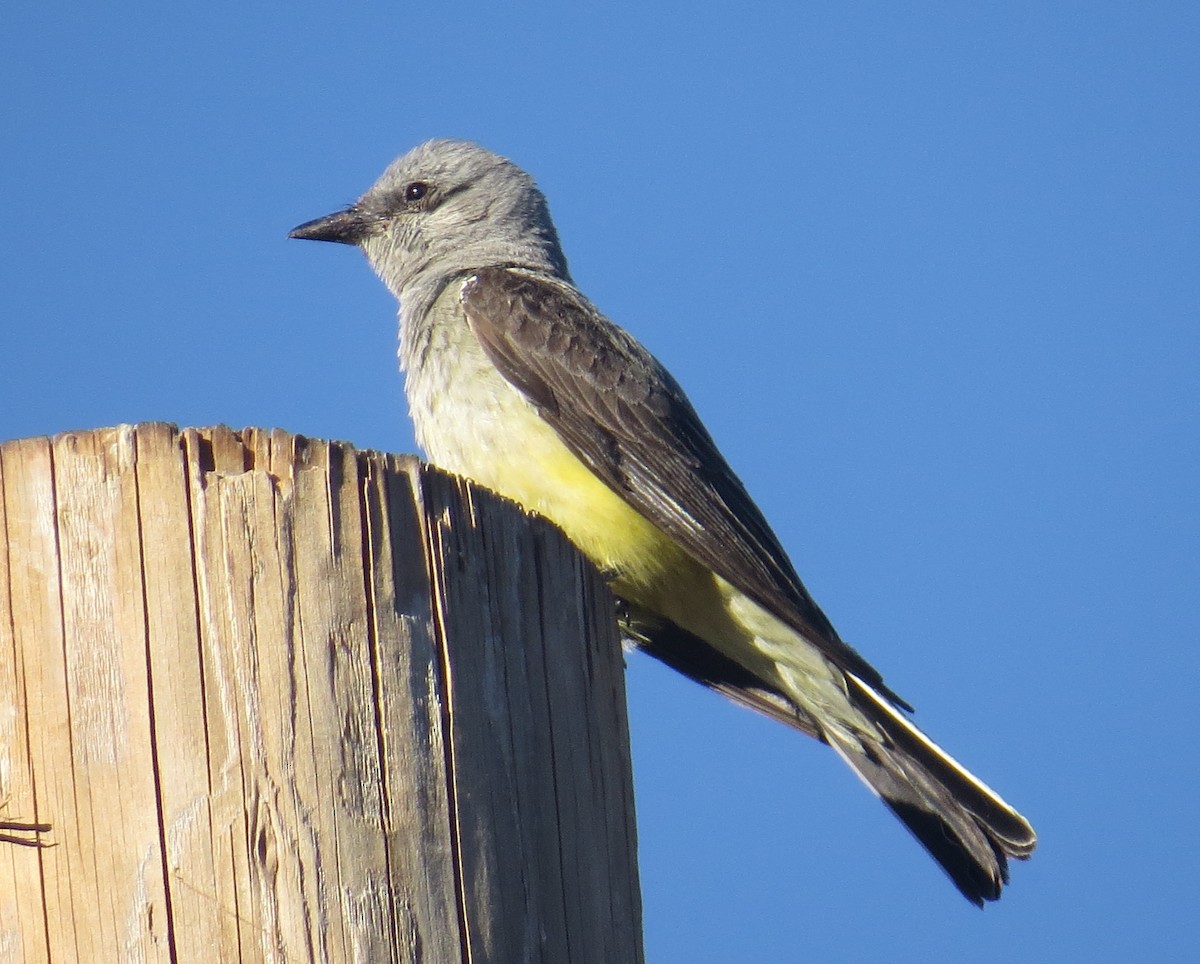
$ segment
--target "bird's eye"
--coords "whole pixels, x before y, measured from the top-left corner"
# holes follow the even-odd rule
[[[426,182],[417,182],[409,183],[404,189],[403,194],[405,201],[411,202],[418,201],[426,196],[429,190],[429,186]]]

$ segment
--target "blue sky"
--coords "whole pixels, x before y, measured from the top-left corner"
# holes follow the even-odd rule
[[[394,302],[352,250],[284,240],[288,228],[351,202],[396,154],[433,135],[474,138],[531,170],[548,194],[577,282],[605,312],[637,335],[676,373],[842,635],[876,663],[929,732],[1032,818],[1043,842],[999,904],[977,913],[827,749],[727,704],[644,658],[630,658],[629,684],[648,961],[659,964],[747,961],[1181,961],[1195,958],[1198,621],[1200,526],[1198,363],[1200,94],[1198,8],[1188,4],[615,3],[579,11],[566,4],[231,3],[90,5],[9,0],[0,32],[0,185],[5,201],[0,439],[141,420],[268,425],[395,451],[414,450],[395,361]]]

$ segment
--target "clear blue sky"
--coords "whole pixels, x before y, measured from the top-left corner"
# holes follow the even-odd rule
[[[471,137],[525,165],[547,190],[578,283],[611,317],[637,334],[676,373],[842,634],[876,663],[932,734],[1034,819],[1043,843],[1000,904],[976,912],[827,749],[726,703],[641,657],[630,659],[629,682],[648,958],[651,964],[758,961],[1020,962],[1195,960],[1198,769],[1200,210],[1200,32],[1195,4],[1017,3],[613,3],[594,13],[560,2],[90,4],[8,0],[0,29],[0,182],[3,198],[0,439],[141,420],[269,425],[395,451],[414,449],[394,360],[395,304],[353,250],[284,240],[288,228],[354,200],[394,155],[431,136]]]

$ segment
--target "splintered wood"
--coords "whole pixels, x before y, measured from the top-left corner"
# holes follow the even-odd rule
[[[0,962],[79,961],[636,962],[642,959],[633,813],[622,669],[611,599],[602,581],[556,530],[486,492],[402,458],[264,430],[190,429],[144,424],[0,444]]]

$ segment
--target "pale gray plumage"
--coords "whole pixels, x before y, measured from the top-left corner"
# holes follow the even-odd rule
[[[418,439],[433,461],[485,484],[556,521],[612,578],[614,589],[625,601],[625,631],[651,653],[695,679],[830,744],[923,843],[967,898],[976,903],[997,898],[1007,877],[1007,857],[1028,857],[1037,839],[1026,820],[919,732],[904,715],[909,708],[858,653],[844,643],[808,594],[772,531],[718,450],[675,380],[632,337],[606,319],[573,286],[544,197],[527,174],[506,160],[471,143],[444,140],[425,143],[394,162],[365,195],[348,210],[299,226],[292,236],[359,245],[401,305],[401,359]]]

